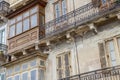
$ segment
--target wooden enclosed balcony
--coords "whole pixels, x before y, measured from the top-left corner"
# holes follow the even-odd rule
[[[6,16],[9,20],[8,33],[9,31],[8,38],[8,53],[11,53],[16,52],[20,50],[25,49],[25,47],[30,47],[30,48],[34,46],[36,42],[37,43],[39,39],[40,38],[44,37],[45,33],[44,28],[43,29],[41,25],[44,24],[44,21],[46,1],[42,0],[28,0],[25,4],[18,7],[14,10],[12,11]]]

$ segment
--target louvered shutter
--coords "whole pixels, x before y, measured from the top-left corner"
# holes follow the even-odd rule
[[[104,68],[106,67],[106,58],[105,53],[104,44],[103,43],[99,43],[98,45],[99,49],[99,53],[100,57],[101,67]]]
[[[71,76],[70,75],[70,63],[69,56],[70,58],[69,53],[68,53],[64,55],[65,66],[64,64],[65,68],[64,72],[65,70],[65,77]]]
[[[62,57],[60,55],[57,59],[57,72],[59,80],[60,79],[63,78],[62,74],[63,76],[62,72],[63,74],[62,65]]]

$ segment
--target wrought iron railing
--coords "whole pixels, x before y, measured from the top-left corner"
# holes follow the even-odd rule
[[[97,70],[85,73],[84,73],[77,75],[72,76],[60,79],[57,80],[120,80],[120,66],[115,66],[117,67],[111,67]]]
[[[7,47],[8,49],[7,45],[3,44],[0,43],[0,51],[7,51]]]
[[[109,3],[111,4],[106,7],[102,8],[95,7],[92,2],[85,5],[79,8],[68,13],[67,14],[53,20],[45,24],[43,27],[45,27],[46,31],[45,29],[46,33],[45,31],[46,34],[46,37],[50,37],[57,34],[61,33],[74,27],[76,27],[80,25],[85,24],[87,22],[91,22],[89,21],[95,20],[101,17],[102,16],[106,15],[112,12],[118,11],[120,8],[120,1],[115,1],[117,2]]]

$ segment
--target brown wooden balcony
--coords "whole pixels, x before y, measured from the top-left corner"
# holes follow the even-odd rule
[[[49,22],[44,25],[46,29],[46,37],[50,37],[64,32],[69,30],[73,28],[75,28],[84,24],[89,23],[93,21],[96,21],[102,17],[105,17],[112,13],[114,13],[118,11],[119,9],[120,11],[120,1],[115,1],[117,2],[110,2],[109,5],[108,5],[105,7],[101,6],[103,7],[96,7],[92,2],[85,5],[79,8],[68,13],[67,14],[53,20]]]
[[[111,67],[97,70],[84,73],[72,76],[60,79],[57,80],[120,80],[120,66],[114,66],[116,67]]]

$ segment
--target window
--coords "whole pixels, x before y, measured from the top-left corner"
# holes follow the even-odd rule
[[[20,76],[18,75],[17,74],[14,78],[14,80],[20,80]]]
[[[32,67],[36,66],[36,60],[34,60],[30,62],[30,66]]]
[[[10,37],[16,36],[15,35],[15,25],[14,25],[10,27]]]
[[[45,80],[45,71],[41,69],[40,68],[39,73],[40,80]]]
[[[55,6],[55,18],[61,17],[60,16],[60,4],[58,2]]]
[[[57,71],[58,79],[60,79],[64,77],[69,77],[70,75],[70,53],[68,52],[64,53],[63,54],[58,56],[57,59]]]
[[[9,37],[14,37],[14,36],[26,31],[32,28],[37,26],[38,24],[38,8],[36,5],[34,8],[30,9],[23,13],[15,17],[9,21],[10,26],[9,29],[10,27],[9,33]]]
[[[36,70],[32,70],[30,73],[31,79],[29,80],[36,80],[36,73],[37,71]]]
[[[25,62],[22,66],[22,69],[25,70],[28,68],[28,64],[26,63]]]
[[[62,0],[62,15],[65,15],[67,12],[66,1],[67,0]]]
[[[22,74],[22,80],[28,80],[28,72],[26,72]]]
[[[12,80],[12,77],[8,77],[10,78],[7,78],[7,80]]]
[[[37,14],[33,14],[35,15],[32,15],[30,21],[31,19],[31,26],[32,28],[37,26],[38,25],[37,18]]]
[[[66,0],[60,0],[56,2],[54,6],[55,8],[55,18],[57,18],[61,16],[61,15],[65,15],[67,12]]]
[[[29,30],[29,26],[30,28],[29,23],[29,19],[28,18],[24,20],[23,23],[23,31]]]
[[[15,72],[19,72],[20,70],[20,66],[16,66],[15,68]]]
[[[1,73],[0,76],[0,80],[5,80],[5,73]]]
[[[109,41],[107,43],[107,47],[108,55],[111,57],[109,57],[111,61],[111,65],[114,66],[116,66],[116,57],[115,48],[113,40]]]
[[[22,22],[18,22],[20,23],[17,23],[16,28],[16,34],[18,34],[22,33]]]
[[[5,42],[5,29],[1,30],[0,31],[0,43],[4,44]]]

